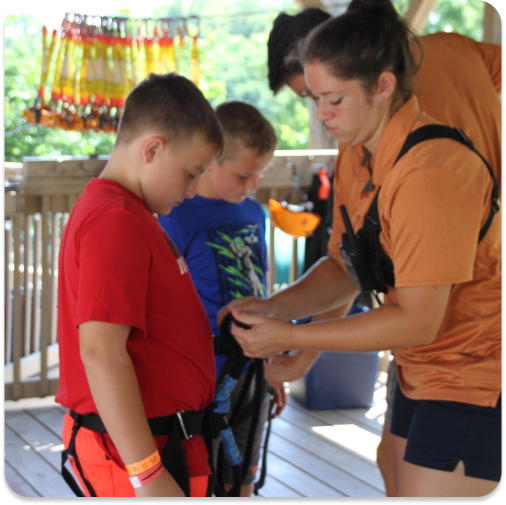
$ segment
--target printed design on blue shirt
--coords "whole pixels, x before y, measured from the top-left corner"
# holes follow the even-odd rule
[[[230,223],[206,230],[210,240],[205,244],[213,248],[218,270],[218,276],[221,286],[220,293],[227,294],[235,299],[251,296],[265,298],[266,292],[264,273],[266,269],[262,257],[261,240],[258,234],[258,223]],[[222,298],[223,306],[231,299]]]
[[[163,228],[162,230],[164,237],[169,245],[174,256],[179,266],[181,275],[183,275],[188,272],[188,268],[186,263],[185,260],[175,244],[174,243],[170,238]]]

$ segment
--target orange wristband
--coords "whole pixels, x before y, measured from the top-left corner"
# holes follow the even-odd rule
[[[141,461],[132,464],[126,465],[126,469],[129,475],[130,476],[134,476],[146,471],[158,464],[161,460],[158,450],[156,450],[153,454]]]
[[[140,474],[134,476],[130,476],[129,479],[133,487],[136,488],[142,487],[157,477],[162,473],[164,468],[161,462],[157,468],[153,467],[146,471]]]

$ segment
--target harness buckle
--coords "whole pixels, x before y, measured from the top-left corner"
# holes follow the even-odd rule
[[[188,433],[186,430],[186,429],[182,415],[185,411],[183,410],[181,410],[176,412],[177,417],[179,421],[184,437],[187,440],[193,438],[193,435]]]

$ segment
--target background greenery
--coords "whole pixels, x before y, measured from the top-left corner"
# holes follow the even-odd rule
[[[308,114],[305,103],[286,88],[274,98],[267,84],[267,57],[266,44],[272,24],[279,11],[295,14],[299,8],[292,0],[192,0],[186,9],[182,0],[166,0],[167,5],[145,13],[146,16],[185,15],[197,13],[202,17],[201,62],[202,78],[201,89],[214,107],[226,99],[244,99],[256,105],[273,124],[278,134],[280,149],[299,149],[307,147],[308,129]],[[23,110],[33,105],[40,79],[41,51],[41,26],[36,19],[28,15],[7,16],[5,26],[5,161],[21,161],[23,156],[45,156],[110,154],[115,136],[110,134],[90,132],[83,133],[54,130],[27,125],[22,116]],[[423,33],[453,30],[481,41],[484,2],[480,0],[439,0]],[[410,0],[394,0],[400,12],[405,12]],[[253,11],[260,12],[253,15],[234,15]],[[128,14],[128,8],[117,13]],[[227,13],[226,17],[217,15]]]

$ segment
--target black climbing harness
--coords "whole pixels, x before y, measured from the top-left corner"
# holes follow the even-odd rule
[[[162,463],[184,492],[186,496],[190,496],[189,474],[181,441],[202,434],[207,447],[212,474],[209,479],[207,496],[235,497],[240,495],[241,487],[248,472],[251,461],[255,434],[259,421],[262,401],[265,395],[263,360],[247,358],[229,330],[229,326],[232,321],[239,326],[249,329],[250,327],[233,319],[231,312],[224,317],[220,328],[223,338],[215,338],[215,353],[228,355],[228,359],[217,382],[216,393],[212,404],[201,411],[180,411],[174,415],[147,419],[153,435],[170,435],[162,455]],[[83,415],[70,411],[74,423],[68,448],[62,452],[62,476],[78,498],[85,496],[75,479],[64,465],[69,457],[73,458],[78,472],[91,497],[97,496],[91,484],[84,475],[75,446],[77,432],[82,427],[100,433],[108,433],[98,414]],[[244,415],[245,409],[253,409],[244,458],[240,455],[232,433],[232,428],[240,415]],[[270,433],[271,413],[269,408],[268,428],[265,436],[261,475],[254,489],[255,495],[263,485],[266,475],[267,447]],[[230,394],[248,362],[250,364],[240,393],[229,420],[230,402]],[[223,469],[224,455],[228,458],[232,471],[234,484],[228,492],[224,488]],[[221,436],[218,452],[218,460],[215,471],[214,467],[212,442]],[[252,403],[245,406],[245,398],[254,379],[255,385]]]
[[[263,359],[252,359],[245,356],[241,348],[229,330],[229,326],[232,321],[238,326],[247,329],[251,327],[233,319],[232,313],[228,313],[224,318],[220,326],[222,337],[215,338],[215,354],[229,356],[218,379],[213,407],[212,433],[208,440],[208,450],[212,456],[212,440],[221,436],[219,444],[217,461],[215,470],[214,495],[219,496],[235,497],[239,496],[242,484],[249,471],[254,443],[255,433],[259,423],[262,401],[265,395]],[[233,434],[232,429],[239,418],[247,410],[252,411],[244,458],[239,453]],[[267,449],[270,431],[271,415],[269,408],[268,426],[264,443],[261,474],[259,481],[255,485],[254,491],[256,495],[265,482]],[[233,390],[245,367],[250,362],[245,379],[234,408],[230,414],[230,395]],[[226,455],[233,475],[233,485],[229,491],[225,491],[223,470]],[[255,383],[253,398],[249,405],[245,405],[245,400],[254,379]]]
[[[384,251],[379,240],[379,234],[381,230],[378,208],[378,196],[382,186],[380,186],[364,219],[364,225],[355,235],[345,205],[339,205],[347,233],[343,233],[340,248],[343,259],[355,287],[363,292],[370,291],[376,296],[377,292],[388,293],[388,286],[395,287],[394,266],[392,260]],[[467,146],[477,154],[485,164],[493,180],[492,198],[491,208],[487,220],[480,230],[478,240],[478,244],[483,238],[491,225],[494,215],[499,211],[499,188],[491,167],[483,157],[476,149],[470,139],[459,129],[441,125],[427,125],[414,131],[409,134],[395,162],[394,166],[411,148],[420,143],[431,139],[446,138],[454,140]]]
[[[175,480],[187,497],[190,497],[190,485],[188,468],[182,445],[182,440],[191,438],[196,435],[202,435],[210,410],[208,406],[205,410],[197,411],[180,411],[173,415],[147,419],[153,436],[162,435],[168,435],[168,439],[161,456],[162,464]],[[99,415],[95,414],[82,415],[70,410],[70,415],[74,420],[71,437],[68,448],[62,452],[62,476],[69,486],[78,497],[85,496],[75,479],[64,465],[69,457],[73,458],[78,472],[92,498],[97,496],[92,486],[85,476],[75,449],[75,442],[77,433],[81,427],[100,433],[108,433]],[[208,485],[208,497],[212,490]]]

